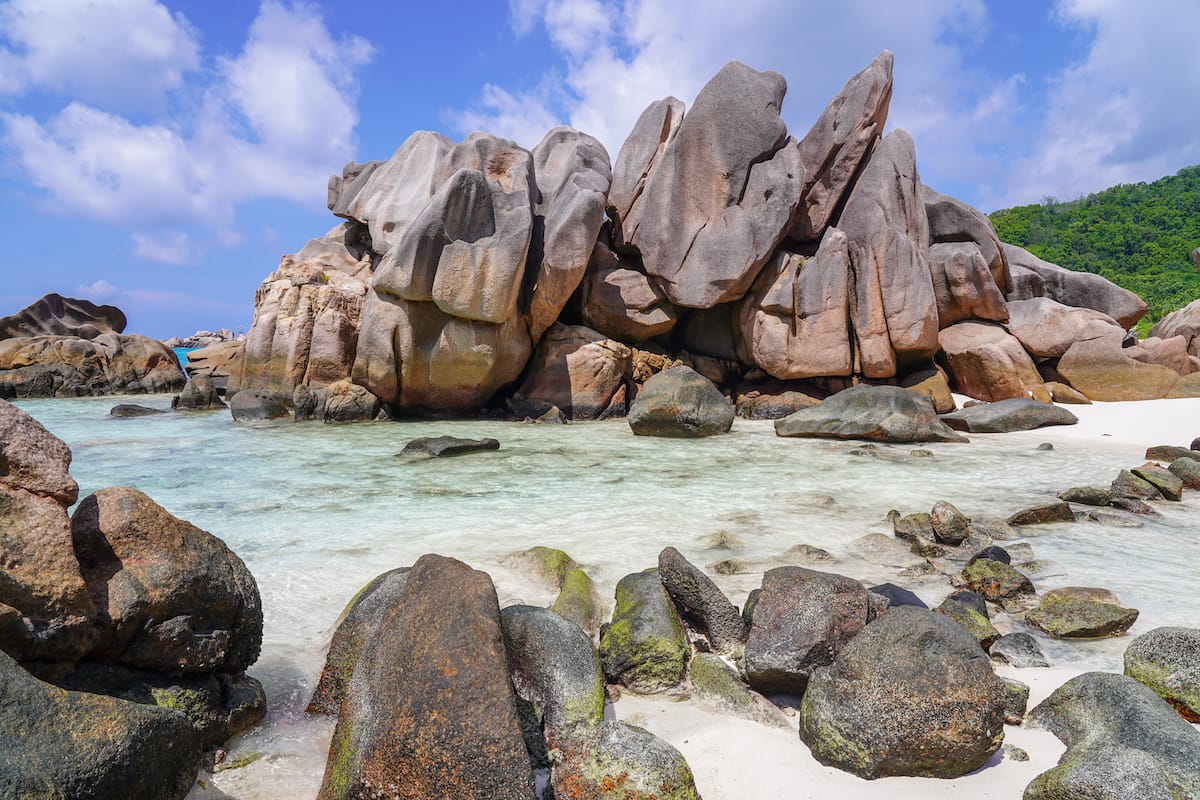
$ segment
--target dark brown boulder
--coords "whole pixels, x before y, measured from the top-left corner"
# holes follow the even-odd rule
[[[674,548],[669,547],[660,552],[658,563],[658,571],[664,587],[687,624],[707,636],[714,651],[721,654],[730,653],[745,643],[746,628],[738,610],[707,575],[688,561]]]
[[[78,499],[78,486],[68,473],[72,457],[70,448],[26,412],[0,399],[0,485],[51,498],[65,507]]]
[[[102,333],[123,333],[127,323],[124,313],[112,305],[97,305],[86,300],[65,297],[51,292],[15,314],[0,318],[0,340],[19,337],[64,336],[91,339]]]
[[[347,800],[384,795],[397,800],[425,800],[432,797],[452,797],[467,800],[534,800],[534,779],[522,733],[503,642],[497,596],[490,577],[458,561],[435,555],[424,555],[413,565],[399,601],[382,616],[381,634],[372,638],[362,653],[338,717],[319,800]]]
[[[262,640],[262,607],[257,585],[241,559],[218,538],[174,516],[136,489],[118,487],[101,490],[80,502],[71,521],[71,532],[81,571],[96,607],[101,638],[95,653],[124,665],[176,674],[190,674],[215,671],[240,672],[257,660]]]

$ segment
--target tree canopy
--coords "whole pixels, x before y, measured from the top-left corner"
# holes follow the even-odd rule
[[[1142,332],[1171,311],[1200,297],[1200,272],[1191,259],[1192,250],[1200,246],[1200,166],[1193,166],[1151,183],[1119,185],[1073,201],[1060,202],[1048,197],[1044,203],[1000,210],[989,215],[1002,241],[1021,246],[1043,259],[1073,270],[1096,273],[1141,296],[1150,307],[1146,319],[1138,326]]]

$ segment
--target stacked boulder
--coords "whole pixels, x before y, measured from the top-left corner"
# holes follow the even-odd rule
[[[730,62],[701,90],[691,110],[672,96],[653,103],[640,116],[613,163],[597,140],[566,127],[554,128],[532,151],[482,132],[457,143],[431,132],[416,132],[387,162],[351,163],[329,182],[329,208],[347,222],[284,262],[258,293],[255,323],[230,386],[272,395],[289,404],[298,384],[315,388],[348,378],[394,414],[468,414],[506,402],[519,419],[555,405],[569,417],[592,419],[626,412],[647,376],[637,368],[654,355],[692,367],[753,415],[781,416],[858,382],[894,384],[934,397],[938,411],[952,410],[951,387],[981,399],[1134,399],[1182,391],[1181,377],[1198,369],[1182,338],[1154,338],[1130,348],[1126,332],[1147,310],[1136,296],[1094,275],[1070,272],[1000,242],[986,215],[921,183],[912,138],[901,129],[883,135],[892,93],[892,55],[885,51],[845,85],[803,139],[790,136],[780,114],[787,86],[782,76]]]
[[[169,514],[142,493],[130,488],[106,488],[81,500],[71,516],[67,510],[78,499],[78,486],[68,473],[71,450],[25,413],[0,399],[0,667],[4,696],[0,706],[0,739],[5,755],[28,753],[29,757],[0,758],[0,795],[124,798],[181,798],[193,784],[203,748],[212,747],[256,723],[266,710],[262,687],[244,672],[258,657],[262,636],[262,609],[257,586],[242,561],[217,538]],[[64,731],[70,731],[72,758],[47,759],[49,753],[61,754]]]
[[[161,342],[141,336],[124,334],[126,316],[116,307],[49,294],[12,316],[0,317],[0,398],[58,397],[123,393],[155,393],[177,391],[185,384],[185,376],[173,352]]]

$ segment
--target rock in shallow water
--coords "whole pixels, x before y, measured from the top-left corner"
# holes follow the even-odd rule
[[[1121,635],[1135,622],[1139,614],[1138,610],[1121,607],[1114,602],[1105,602],[1089,597],[1086,592],[1067,590],[1057,590],[1046,593],[1037,607],[1026,613],[1026,620],[1037,628],[1058,638],[1100,638]]]
[[[820,762],[869,779],[898,775],[954,778],[980,767],[1002,745],[1006,688],[975,639],[955,623],[936,614],[910,607],[890,610],[847,644],[832,665],[814,671],[800,709],[800,735]]]
[[[628,422],[635,435],[680,438],[694,438],[726,433],[730,430],[734,417],[734,411],[727,400],[711,381],[686,366],[675,366],[658,373],[644,383],[629,410]]]
[[[109,415],[114,418],[124,419],[163,415],[165,411],[135,404],[119,404],[112,408]]]
[[[1049,729],[1069,746],[1056,767],[1036,777],[1025,790],[1024,800],[1137,800],[1200,797],[1200,732],[1185,722],[1150,689],[1125,676],[1091,671],[1069,680],[1029,714],[1031,722]]]
[[[472,439],[462,439],[450,436],[417,438],[407,443],[399,455],[404,456],[416,456],[443,457],[463,455],[468,453],[500,449],[500,443],[495,439],[490,438]]]
[[[966,438],[956,433],[939,420],[927,398],[898,387],[860,385],[839,392],[816,406],[802,410],[775,422],[776,435],[787,437],[810,437],[852,439],[892,442],[967,442]]]

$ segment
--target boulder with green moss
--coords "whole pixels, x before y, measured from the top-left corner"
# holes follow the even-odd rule
[[[604,722],[594,737],[577,745],[570,757],[562,760],[552,771],[552,784],[555,800],[700,800],[691,769],[682,755],[674,747],[645,730],[622,722]]]
[[[1124,654],[1124,673],[1152,689],[1175,708],[1183,718],[1192,723],[1200,722],[1200,629],[1180,627],[1160,627],[1139,636],[1129,645]]]
[[[980,768],[1002,744],[1005,701],[1005,687],[974,638],[948,618],[914,607],[899,607],[872,622],[844,647],[832,665],[814,670],[800,708],[800,735],[818,761],[867,779],[898,775],[953,778]]]
[[[550,609],[589,633],[594,633],[598,630],[601,620],[601,611],[597,596],[597,590],[594,583],[584,570],[578,567],[574,567],[565,572],[559,593]]]
[[[1152,463],[1147,463],[1133,470],[1133,474],[1150,484],[1167,500],[1177,501],[1181,499],[1184,486],[1183,481],[1176,475],[1167,469]]]
[[[738,672],[720,657],[711,653],[698,653],[692,658],[689,669],[692,689],[692,697],[702,705],[721,713],[752,720],[773,727],[791,727],[788,718],[779,708],[747,685]]]
[[[985,651],[1001,638],[1001,634],[995,627],[986,613],[982,613],[976,608],[970,605],[948,597],[934,612],[947,617],[960,625],[977,640]]]
[[[311,714],[337,715],[362,651],[367,642],[380,635],[382,619],[398,603],[407,580],[408,568],[399,568],[381,574],[364,586],[350,601],[342,612],[336,623],[320,678],[306,711]]]
[[[1033,596],[1035,592],[1032,582],[1028,577],[1013,566],[990,559],[980,559],[965,567],[960,576],[961,585],[995,603]]]
[[[1036,607],[1026,613],[1025,618],[1032,625],[1056,638],[1102,638],[1122,635],[1137,620],[1139,613],[1137,609],[1125,608],[1115,603],[1115,598],[1106,596],[1099,600],[1084,591],[1067,589],[1048,592]]]
[[[1146,800],[1153,798],[1192,800],[1200,796],[1200,732],[1183,720],[1151,689],[1126,676],[1092,671],[1069,680],[1029,714],[1027,723],[1047,728],[1068,746],[1056,767],[1036,777],[1025,790],[1024,800]]]
[[[637,692],[652,693],[668,690],[680,684],[684,678],[690,649],[681,620],[661,581],[657,569],[626,575],[617,583],[612,621],[603,629],[600,640],[600,655],[604,673],[608,681],[621,684]]]
[[[101,695],[63,690],[35,679],[5,653],[0,652],[0,798],[87,798],[91,800],[181,800],[189,793],[201,764],[200,738],[189,719],[176,711]]]

